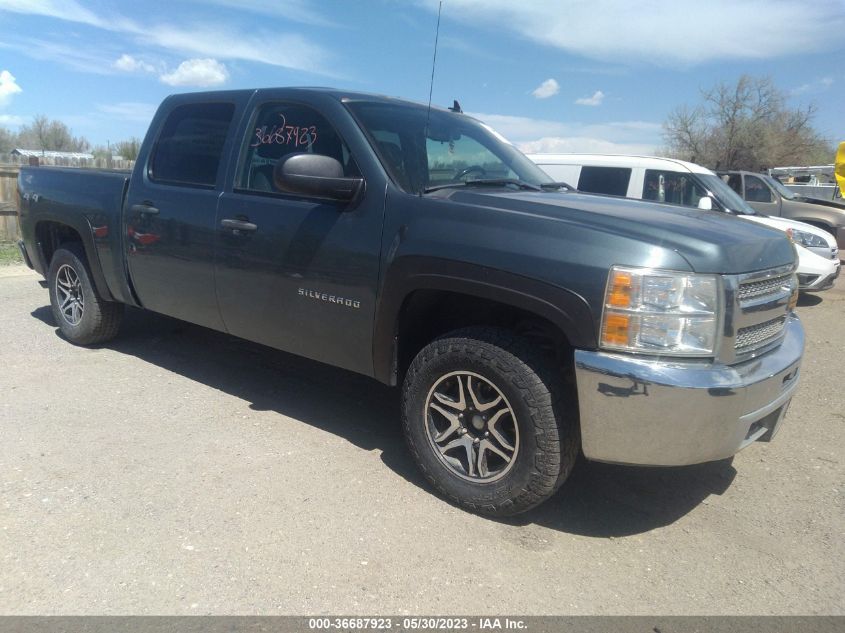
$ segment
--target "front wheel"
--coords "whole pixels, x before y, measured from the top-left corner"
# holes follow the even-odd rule
[[[65,338],[76,345],[91,345],[107,341],[117,334],[122,318],[124,308],[122,304],[107,301],[100,296],[93,284],[81,245],[74,243],[64,245],[54,253],[47,276],[52,310],[56,322]]]
[[[442,494],[467,509],[489,515],[508,516],[528,510],[550,497],[570,473],[578,454],[577,419],[567,412],[575,409],[573,400],[568,402],[558,372],[541,351],[508,331],[489,328],[471,328],[452,333],[432,342],[420,352],[411,364],[403,386],[403,427],[412,455],[425,476]]]

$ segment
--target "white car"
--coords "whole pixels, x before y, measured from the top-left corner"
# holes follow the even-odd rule
[[[712,209],[732,213],[746,220],[766,225],[787,232],[794,241],[799,259],[798,276],[801,291],[819,291],[832,287],[840,271],[839,251],[834,237],[822,229],[802,222],[763,215],[755,211],[718,176],[702,166],[675,159],[645,156],[570,154],[528,154],[529,158],[556,180],[569,183],[580,191],[648,200],[708,210]]]

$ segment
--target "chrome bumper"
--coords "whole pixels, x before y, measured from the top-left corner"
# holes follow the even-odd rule
[[[667,466],[691,464],[728,458],[755,440],[767,441],[776,433],[798,383],[799,368],[804,346],[803,328],[798,318],[792,314],[785,325],[785,337],[778,348],[759,357],[731,366],[690,361],[655,360],[621,354],[575,350],[575,366],[580,412],[583,453],[589,459],[614,463]]]

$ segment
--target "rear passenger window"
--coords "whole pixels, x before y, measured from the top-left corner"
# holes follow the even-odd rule
[[[706,191],[697,184],[690,174],[669,171],[655,170],[646,170],[644,182],[643,199],[690,207],[697,207],[701,198],[708,195]]]
[[[180,106],[173,109],[166,121],[157,142],[150,164],[150,177],[153,181],[175,184],[207,186],[214,186],[224,146],[234,111],[234,105],[230,103],[200,103]]]
[[[261,106],[253,126],[249,130],[245,142],[244,159],[237,183],[237,189],[268,193],[279,193],[274,183],[274,168],[282,158],[295,153],[319,154],[332,157],[339,161],[344,168],[344,175],[351,177],[361,175],[347,146],[327,120],[313,108],[299,104],[273,103]]]
[[[632,170],[628,168],[583,166],[577,187],[579,191],[618,196],[627,196],[629,182]]]

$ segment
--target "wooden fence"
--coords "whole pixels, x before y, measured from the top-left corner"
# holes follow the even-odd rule
[[[20,166],[30,164],[29,158],[16,155],[0,154],[0,242],[14,241],[20,237],[20,230],[16,211],[17,197],[17,179]],[[108,159],[104,158],[90,159],[38,158],[41,165],[84,168],[119,169],[132,169],[134,161]]]
[[[17,166],[12,166],[0,165],[0,241],[11,241],[19,238],[20,234],[17,215],[16,204],[16,199],[18,168]]]

